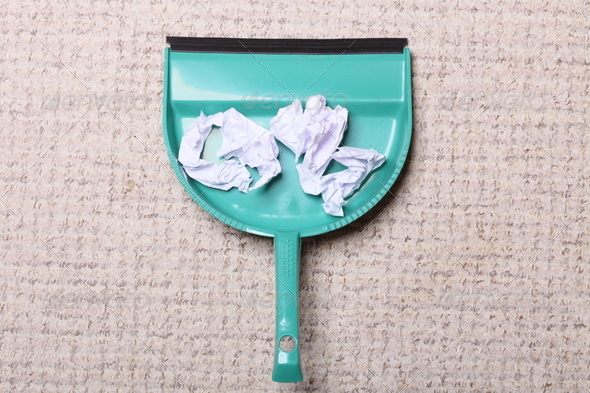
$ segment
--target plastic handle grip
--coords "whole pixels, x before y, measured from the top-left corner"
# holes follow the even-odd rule
[[[276,312],[275,355],[272,380],[278,382],[300,382],[303,378],[300,365],[298,308],[299,302],[300,246],[300,240],[299,233],[278,233],[275,239],[276,298]],[[291,351],[282,350],[280,343],[284,337],[291,337],[294,343],[294,347]]]

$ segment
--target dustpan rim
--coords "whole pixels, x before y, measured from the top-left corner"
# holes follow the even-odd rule
[[[412,109],[411,56],[409,48],[405,48],[403,52],[405,66],[404,73],[404,98],[406,119],[401,129],[402,140],[399,145],[400,152],[395,161],[395,168],[386,182],[381,183],[380,191],[369,201],[362,206],[346,214],[342,217],[331,223],[315,226],[301,230],[298,236],[303,237],[314,236],[333,231],[347,225],[361,217],[371,209],[388,193],[392,194],[395,201],[396,196],[391,193],[390,189],[397,179],[406,163],[406,159],[408,155],[412,137],[413,122]],[[275,237],[285,230],[239,221],[218,209],[203,197],[204,192],[198,192],[192,187],[177,158],[177,149],[172,149],[172,142],[169,123],[171,110],[169,106],[170,102],[169,90],[170,86],[170,67],[169,63],[171,54],[170,48],[164,48],[164,77],[163,106],[162,111],[164,140],[168,156],[174,172],[177,178],[194,201],[215,218],[226,224],[239,230],[262,236]]]
[[[350,39],[346,38],[332,39],[250,38],[202,37],[166,36],[166,41],[170,46],[170,50],[176,52],[200,52],[233,53],[310,54],[336,54],[403,53],[403,49],[408,45],[408,40],[404,38],[362,38]]]

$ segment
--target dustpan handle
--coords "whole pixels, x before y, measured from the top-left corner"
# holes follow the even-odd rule
[[[299,300],[300,248],[300,240],[299,233],[284,233],[278,233],[275,239],[276,299],[276,312],[275,355],[272,380],[278,382],[297,382],[303,379],[300,365],[298,308]],[[292,350],[286,351],[281,348],[281,339],[288,339],[290,336],[295,346]]]

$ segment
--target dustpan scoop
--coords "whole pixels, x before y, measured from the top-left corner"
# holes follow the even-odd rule
[[[394,38],[317,40],[313,39],[245,39],[167,37],[170,47],[164,50],[163,130],[166,147],[174,173],[190,196],[209,213],[226,224],[243,231],[274,238],[276,285],[276,329],[274,365],[272,379],[278,382],[297,382],[303,379],[300,359],[299,312],[300,238],[326,233],[339,228],[359,218],[375,205],[390,189],[403,167],[409,148],[412,132],[411,69],[407,40]],[[186,176],[178,160],[179,144],[188,126],[202,111],[208,115],[234,108],[267,129],[278,108],[286,106],[298,98],[314,94],[326,95],[328,106],[343,105],[349,110],[349,124],[342,143],[347,146],[376,150],[386,156],[385,163],[368,177],[344,207],[344,217],[330,216],[323,211],[321,197],[305,194],[301,188],[294,162],[294,153],[279,143],[279,157],[282,173],[265,186],[245,194],[235,189],[225,191],[209,188]],[[206,144],[203,155],[214,156],[213,144]],[[290,338],[293,348],[281,348],[281,341]],[[274,97],[273,108],[261,104],[268,97]]]

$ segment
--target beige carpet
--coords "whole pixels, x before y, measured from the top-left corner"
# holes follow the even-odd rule
[[[585,392],[590,390],[590,284],[588,212],[590,190],[589,159],[590,10],[588,1],[554,2],[414,2],[388,3],[250,1],[243,4],[183,1],[64,1],[2,0],[0,11],[1,42],[0,113],[1,122],[0,391],[29,392],[537,392]],[[303,256],[301,334],[305,381],[288,386],[270,382],[273,352],[274,318],[271,240],[239,232],[216,221],[190,200],[169,169],[161,134],[162,53],[167,35],[262,37],[408,37],[413,54],[415,132],[410,160],[393,193],[362,219],[345,229],[303,241]],[[106,94],[112,111],[89,105],[93,94]]]

